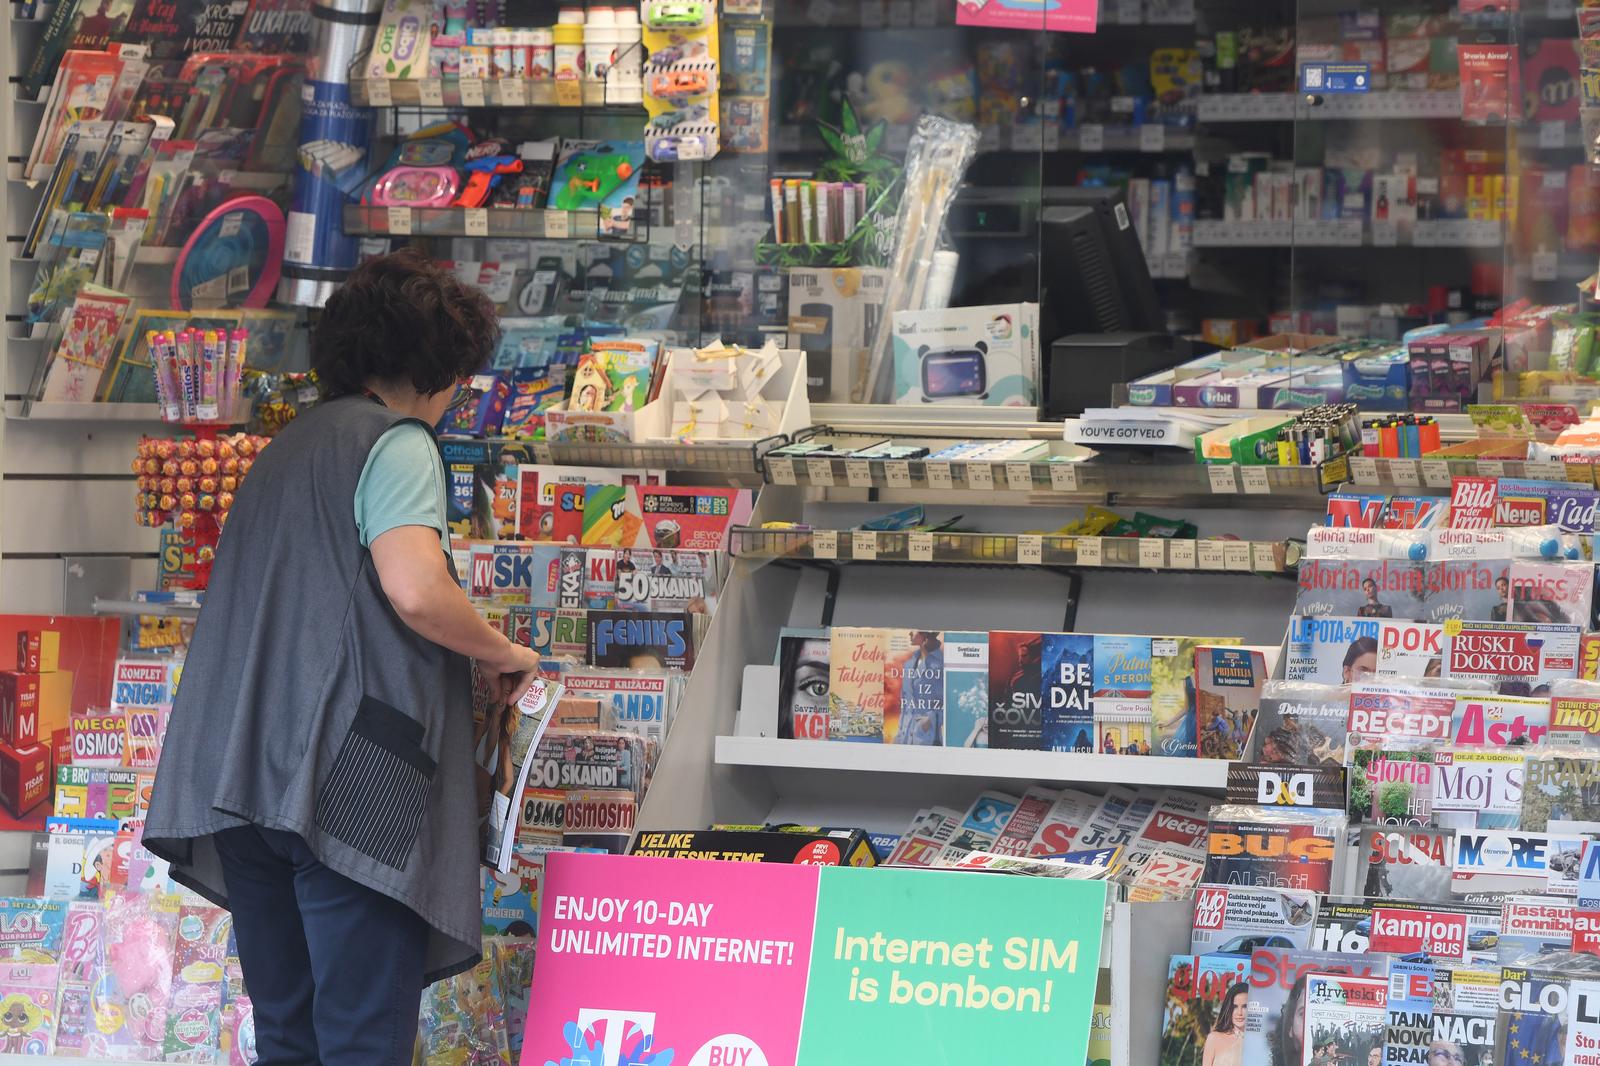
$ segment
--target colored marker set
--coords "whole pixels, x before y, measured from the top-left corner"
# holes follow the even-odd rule
[[[242,375],[248,347],[248,329],[199,329],[149,331],[147,338],[155,380],[158,401],[164,421],[185,424],[227,423],[232,421],[240,400]]]

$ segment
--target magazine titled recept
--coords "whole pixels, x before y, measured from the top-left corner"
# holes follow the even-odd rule
[[[1438,742],[1446,742],[1450,739],[1457,692],[1443,688],[1429,688],[1418,685],[1370,683],[1355,684],[1351,692],[1348,725],[1350,745],[1366,748],[1423,746]]]

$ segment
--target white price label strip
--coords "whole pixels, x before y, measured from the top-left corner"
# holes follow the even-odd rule
[[[1075,543],[1077,565],[1097,567],[1103,565],[1103,543],[1101,537],[1077,537]]]
[[[387,211],[387,228],[389,233],[393,235],[409,235],[412,231],[412,210],[408,207],[389,207]]]
[[[930,532],[911,532],[909,536],[909,558],[916,562],[932,562],[934,554],[934,535]]]
[[[1037,534],[1020,534],[1017,538],[1017,563],[1028,565],[1042,565],[1043,537]]]
[[[548,443],[544,442],[538,442],[535,446],[535,455],[536,463],[543,464],[553,464],[553,453]]]
[[[779,485],[785,485],[792,486],[798,484],[792,459],[786,456],[769,456],[767,461],[772,483]]]
[[[911,488],[912,481],[909,462],[904,460],[890,460],[885,463],[885,472],[887,485],[892,488]]]
[[[875,560],[877,556],[877,532],[866,530],[857,530],[852,533],[852,557],[859,560]]]
[[[1497,460],[1480,459],[1477,463],[1477,475],[1484,477],[1505,477],[1505,467],[1503,461]]]
[[[439,108],[444,106],[443,84],[437,80],[429,79],[421,82],[419,88],[419,96],[420,102],[423,107]]]
[[[1236,494],[1238,490],[1238,484],[1234,464],[1216,464],[1207,467],[1211,491],[1218,494]]]
[[[953,478],[951,464],[947,461],[927,461],[925,465],[925,476],[928,486],[935,489],[953,489]]]
[[[1413,488],[1422,486],[1418,461],[1411,459],[1392,459],[1388,461],[1390,477],[1396,486]]]
[[[871,465],[868,460],[860,459],[849,459],[845,460],[847,482],[850,487],[867,488],[872,486]]]
[[[1526,476],[1531,479],[1557,481],[1565,481],[1567,477],[1565,464],[1559,461],[1528,461],[1525,465]]]
[[[1078,469],[1075,463],[1051,463],[1049,466],[1052,490],[1059,492],[1076,492],[1079,488]]]
[[[377,107],[383,107],[392,106],[392,94],[390,82],[387,78],[370,79],[367,83],[368,106]]]
[[[1239,472],[1245,494],[1271,494],[1271,485],[1267,470],[1264,466],[1242,466]]]
[[[498,82],[502,105],[509,107],[521,107],[527,105],[527,83],[521,78],[502,79]]]
[[[566,211],[555,209],[545,210],[543,218],[545,233],[545,237],[549,239],[566,239],[570,237],[571,229],[570,215]]]
[[[1099,124],[1087,124],[1079,127],[1079,150],[1086,153],[1097,153],[1104,150],[1104,126]]]
[[[1008,462],[1005,466],[1007,488],[1011,491],[1027,492],[1032,490],[1032,465],[1028,462]]]
[[[1164,568],[1167,564],[1167,542],[1159,538],[1140,538],[1139,543],[1139,563],[1140,567],[1157,569]]]
[[[1221,570],[1225,568],[1226,559],[1225,548],[1225,542],[1217,541],[1202,541],[1198,543],[1197,554],[1197,560],[1198,568],[1202,570]]]
[[[808,480],[811,484],[829,487],[835,485],[831,458],[808,458],[805,460]]]
[[[1427,487],[1434,488],[1447,489],[1451,487],[1451,473],[1448,461],[1442,460],[1424,460],[1420,463],[1423,482]]]
[[[981,491],[989,491],[994,489],[992,464],[986,462],[976,462],[966,464],[966,479],[968,488]]]
[[[1230,571],[1248,572],[1251,568],[1251,547],[1249,542],[1241,541],[1230,541],[1224,543],[1224,568]]]
[[[488,210],[481,208],[474,208],[464,210],[464,220],[465,232],[468,237],[488,237]]]
[[[1349,465],[1353,481],[1359,485],[1378,485],[1377,465],[1374,458],[1362,456],[1352,456],[1349,461]]]
[[[462,105],[466,107],[486,107],[486,100],[483,80],[476,78],[467,78],[460,81],[460,94]]]
[[[1188,539],[1172,539],[1167,542],[1168,550],[1168,567],[1174,569],[1196,569],[1196,541]]]
[[[1257,572],[1276,572],[1278,568],[1273,542],[1252,542],[1251,547],[1252,562],[1250,567]]]
[[[820,559],[836,559],[838,547],[837,531],[820,529],[812,532],[813,557]]]

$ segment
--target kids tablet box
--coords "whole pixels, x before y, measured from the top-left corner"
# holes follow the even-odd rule
[[[893,349],[895,377],[895,402],[1011,406],[1036,405],[1039,356],[1037,303],[1015,304],[896,312],[894,319]]]

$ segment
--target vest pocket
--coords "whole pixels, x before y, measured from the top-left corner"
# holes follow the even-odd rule
[[[364,696],[318,799],[316,823],[321,831],[382,864],[398,870],[406,866],[427,810],[436,764],[421,748],[425,732],[423,725],[384,702]]]

